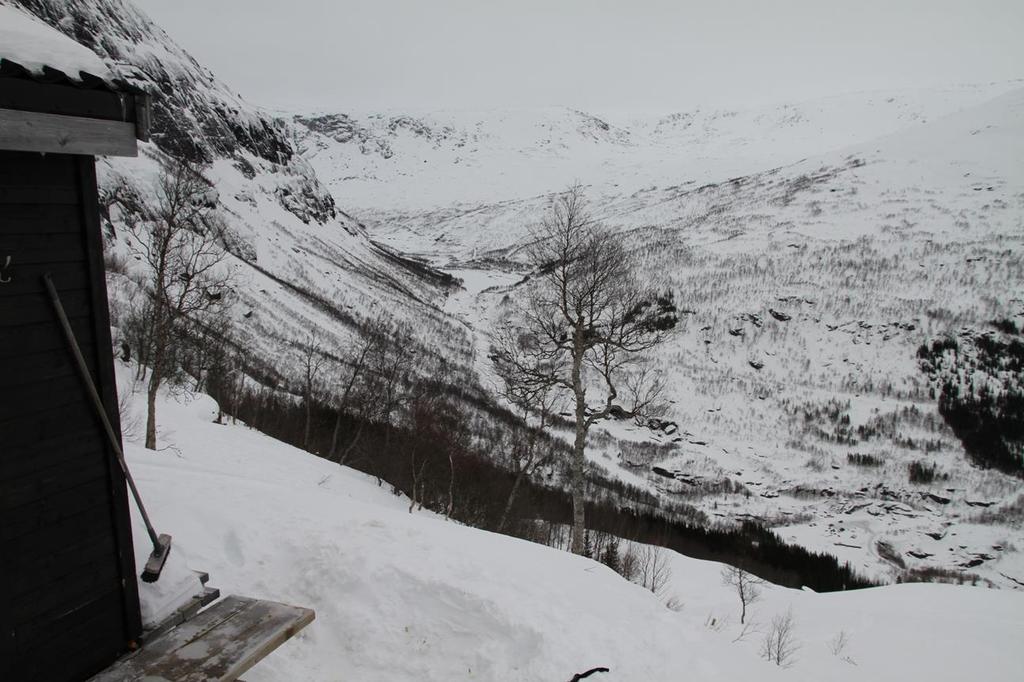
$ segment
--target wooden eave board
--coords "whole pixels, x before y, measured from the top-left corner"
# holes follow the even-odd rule
[[[149,682],[229,682],[237,679],[259,661],[310,623],[316,617],[312,610],[280,603],[238,596],[229,596],[185,622],[150,641],[140,650],[122,659],[100,674],[92,678],[91,682],[120,682],[126,680],[145,680]]]
[[[88,88],[65,83],[41,82],[25,77],[5,76],[0,67],[0,109],[6,109],[98,119],[135,122],[137,118],[136,94],[113,92],[103,89]]]
[[[138,156],[135,127],[135,123],[4,109],[0,109],[0,150],[65,154],[123,156]]]

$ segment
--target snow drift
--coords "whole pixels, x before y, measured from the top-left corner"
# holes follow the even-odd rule
[[[670,592],[683,605],[678,611],[594,561],[530,543],[461,526],[429,513],[408,514],[406,502],[371,478],[290,447],[241,425],[215,425],[216,405],[206,395],[164,394],[159,406],[165,451],[144,451],[131,432],[142,411],[141,396],[132,393],[131,369],[118,367],[121,395],[130,395],[126,452],[150,512],[161,531],[173,534],[176,566],[207,571],[224,594],[240,593],[313,607],[317,621],[246,675],[252,680],[488,680],[559,681],[597,665],[612,671],[595,679],[628,681],[777,679],[882,680],[1018,679],[1016,647],[1023,632],[1024,595],[980,588],[933,585],[903,585],[829,595],[772,587],[752,611],[759,630],[738,642],[738,600],[719,580],[720,565],[673,555]],[[799,647],[789,670],[762,661],[757,652],[769,620],[791,608]],[[834,644],[841,631],[848,643],[836,654]],[[147,552],[139,527],[138,560]]]

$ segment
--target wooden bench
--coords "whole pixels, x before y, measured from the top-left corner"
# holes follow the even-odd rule
[[[122,682],[128,680],[145,680],[149,682],[180,682],[233,681],[315,619],[313,610],[279,603],[238,596],[229,596],[184,622],[148,640],[141,649],[123,658],[103,672],[92,678],[90,682]]]

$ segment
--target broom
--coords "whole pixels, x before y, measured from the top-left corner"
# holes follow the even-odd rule
[[[119,441],[119,437],[112,427],[73,332],[49,273],[45,273],[43,279],[47,290],[75,359],[77,367],[88,392],[96,412],[105,429],[109,442],[128,484],[140,512],[153,545],[153,550],[145,565],[141,578],[144,582],[152,583],[158,579],[170,552],[172,539],[170,535],[156,533],[147,513],[138,490],[127,466]]]

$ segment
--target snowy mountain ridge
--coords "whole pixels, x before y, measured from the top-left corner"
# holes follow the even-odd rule
[[[333,193],[361,211],[421,211],[525,198],[552,191],[578,178],[602,193],[628,193],[664,182],[666,178],[696,179],[702,184],[792,163],[804,158],[902,130],[977,104],[1021,85],[999,83],[936,90],[860,93],[750,110],[699,109],[665,114],[597,113],[565,108],[414,112],[321,112],[293,115],[299,134],[299,146]]]

